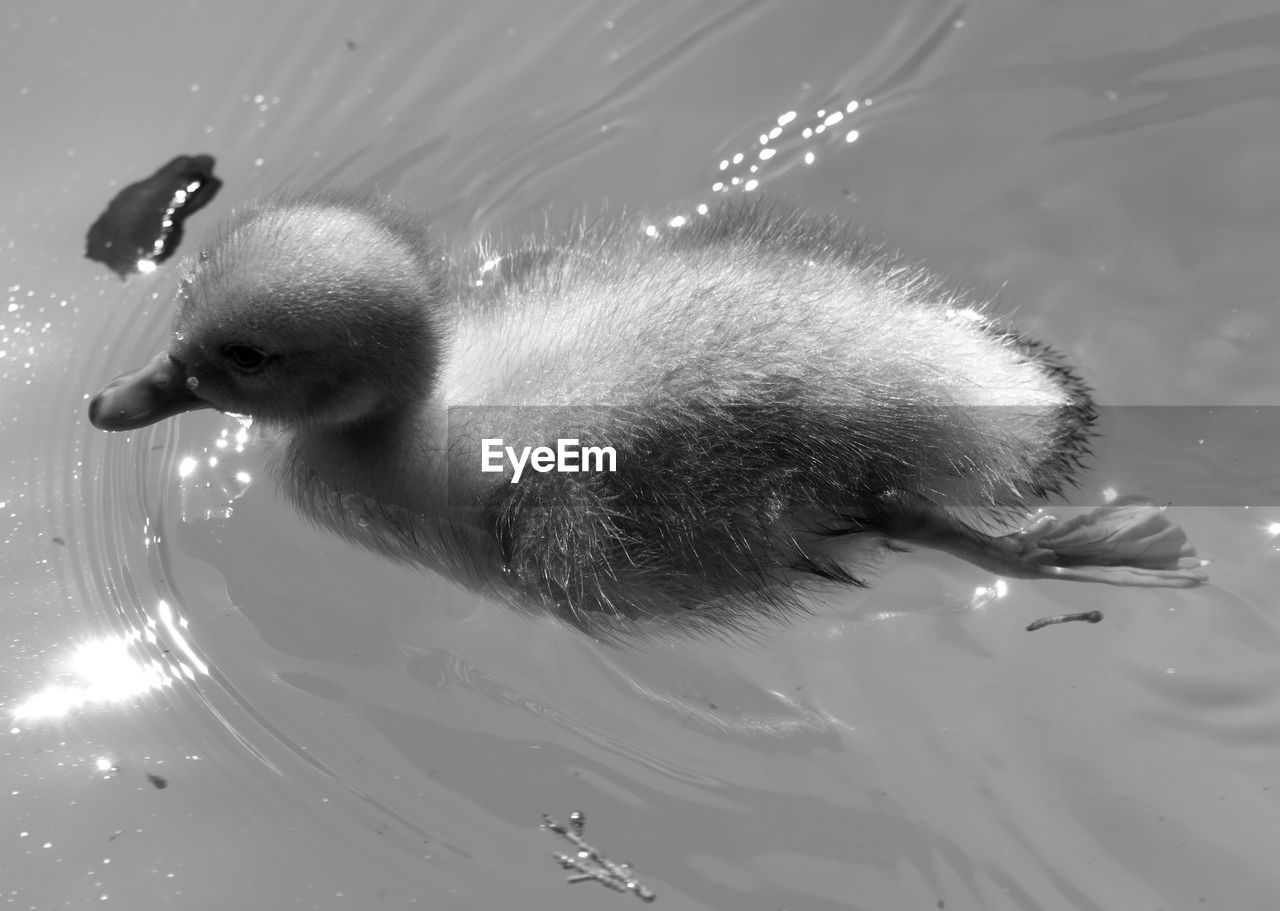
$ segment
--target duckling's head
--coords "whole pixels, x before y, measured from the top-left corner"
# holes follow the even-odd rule
[[[101,429],[126,430],[152,423],[180,411],[209,407],[286,425],[338,427],[357,424],[418,403],[432,388],[440,360],[444,273],[441,259],[427,241],[425,230],[391,208],[338,195],[324,194],[274,200],[238,215],[194,262],[185,267],[168,351],[137,372],[113,380],[91,401],[90,420]]]

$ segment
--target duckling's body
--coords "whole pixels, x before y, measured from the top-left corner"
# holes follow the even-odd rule
[[[795,605],[795,584],[806,576],[856,582],[830,544],[855,532],[920,541],[1005,570],[1139,584],[1195,585],[1181,543],[1144,557],[1152,535],[1178,532],[1166,523],[1143,532],[1143,547],[1085,563],[1137,563],[1137,568],[1051,566],[1081,562],[1069,553],[1046,555],[1047,530],[1013,543],[973,527],[1069,484],[1090,435],[1095,412],[1082,382],[1048,350],[1002,327],[918,268],[904,264],[846,228],[756,204],[729,205],[684,227],[646,235],[635,222],[585,225],[555,246],[452,263],[431,246],[420,226],[388,207],[330,193],[274,201],[238,217],[185,280],[171,350],[148,369],[103,389],[90,411],[97,426],[124,430],[193,406],[251,414],[280,428],[273,460],[288,496],[310,517],[379,552],[437,568],[476,587],[514,584],[518,604],[545,604],[579,625],[658,617],[684,624],[735,622]],[[616,451],[615,471],[503,473],[481,472],[482,440],[500,439],[514,450],[568,440]]]

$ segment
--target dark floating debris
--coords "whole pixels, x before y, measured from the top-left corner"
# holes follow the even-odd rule
[[[168,785],[167,779],[159,775],[152,773],[147,773],[146,776],[148,782],[158,789],[165,789]]]
[[[656,900],[656,893],[640,884],[635,878],[633,872],[628,864],[610,861],[597,850],[583,840],[582,835],[585,824],[585,816],[579,812],[573,812],[569,818],[569,828],[544,813],[542,827],[559,835],[574,845],[577,850],[573,855],[563,854],[554,855],[563,869],[574,872],[566,879],[570,883],[595,881],[618,892],[631,892],[646,903]]]
[[[1050,625],[1076,621],[1082,621],[1090,623],[1098,623],[1103,619],[1103,615],[1099,610],[1073,613],[1038,619],[1026,627],[1026,631],[1034,631]]]
[[[181,242],[183,221],[214,198],[222,182],[213,175],[214,159],[210,155],[177,156],[149,177],[127,186],[118,193],[88,231],[86,257],[107,265],[123,279],[137,271],[148,271],[171,256]]]

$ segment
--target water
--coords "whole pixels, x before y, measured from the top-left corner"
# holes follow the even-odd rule
[[[126,436],[95,433],[85,419],[87,394],[160,349],[174,280],[171,265],[125,283],[81,256],[84,231],[114,191],[179,153],[213,153],[226,187],[187,227],[187,253],[234,204],[281,187],[369,183],[432,215],[449,243],[560,226],[596,206],[690,210],[735,178],[806,207],[863,222],[959,283],[989,293],[1083,368],[1105,405],[1274,405],[1279,395],[1276,243],[1280,18],[1261,3],[1142,2],[1119,6],[988,3],[460,4],[122,4],[54,13],[35,3],[14,9],[0,38],[6,70],[0,345],[5,408],[0,579],[5,593],[3,691],[11,726],[0,760],[9,787],[0,844],[7,897],[16,907],[593,908],[637,902],[588,883],[569,886],[549,855],[566,847],[537,823],[584,811],[587,841],[633,867],[664,908],[804,909],[1273,908],[1280,715],[1274,496],[1249,509],[1175,504],[1178,519],[1212,564],[1213,586],[1179,593],[995,581],[981,570],[929,553],[889,557],[870,592],[830,592],[808,620],[753,642],[702,641],[610,650],[543,619],[523,617],[309,529],[278,499],[236,420],[205,412]],[[1193,435],[1157,458],[1245,488],[1256,476],[1208,451]],[[1142,489],[1147,470],[1106,450],[1083,492]],[[1100,608],[1106,621],[1023,632],[1036,616]]]

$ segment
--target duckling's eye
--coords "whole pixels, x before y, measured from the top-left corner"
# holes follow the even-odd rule
[[[258,372],[267,362],[268,357],[266,353],[253,346],[241,343],[229,343],[222,348],[221,353],[238,369],[246,373]]]

